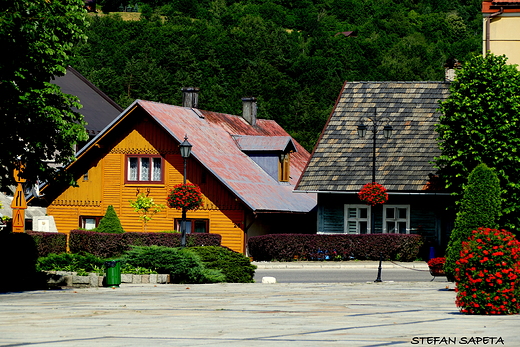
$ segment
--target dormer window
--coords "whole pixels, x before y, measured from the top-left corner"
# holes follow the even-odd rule
[[[233,137],[241,150],[246,154],[268,174],[274,179],[280,182],[290,182],[290,153],[296,151],[295,146],[290,136],[258,136],[236,135]]]
[[[279,181],[282,182],[289,182],[290,178],[290,153],[281,153],[279,159]]]

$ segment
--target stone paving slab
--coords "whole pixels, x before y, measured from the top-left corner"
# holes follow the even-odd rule
[[[404,282],[315,284],[216,284],[194,285],[164,284],[124,284],[119,288],[89,288],[0,294],[0,346],[225,346],[346,346],[485,345],[520,346],[518,330],[520,316],[472,316],[460,314],[454,304],[455,293],[450,282]]]

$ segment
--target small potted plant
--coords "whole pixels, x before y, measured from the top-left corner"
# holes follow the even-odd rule
[[[427,263],[429,267],[430,273],[433,276],[445,276],[444,265],[446,260],[445,257],[437,257],[430,259]]]

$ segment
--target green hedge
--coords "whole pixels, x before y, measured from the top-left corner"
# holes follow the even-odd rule
[[[276,260],[281,261],[304,260],[347,260],[351,259],[366,260],[378,260],[381,253],[384,260],[412,261],[417,259],[422,242],[422,236],[413,234],[408,235],[402,234],[369,234],[365,235],[329,234],[269,234],[271,235],[255,236],[248,239],[248,251],[255,261],[269,261]]]
[[[241,253],[236,252],[226,247],[216,246],[206,246],[202,247],[192,247],[187,250],[195,253],[200,257],[206,268],[220,270],[225,276],[225,282],[230,283],[253,283],[256,266],[251,264],[250,259]]]
[[[87,253],[81,254],[59,253],[61,254],[50,254],[46,256],[38,258],[37,267],[38,271],[68,271],[81,273],[81,276],[91,272],[102,272],[105,260],[99,257]]]
[[[4,270],[4,274],[0,278],[0,292],[11,291],[19,291],[24,290],[41,289],[45,283],[42,278],[38,276],[36,269],[36,263],[38,255],[37,248],[34,239],[29,235],[25,233],[5,233],[0,233],[0,262],[3,266]]]
[[[26,232],[32,237],[36,245],[37,252],[39,257],[44,257],[52,253],[57,254],[64,252],[66,252],[67,240],[67,235],[62,233],[39,232],[30,231]]]
[[[138,246],[151,246],[180,247],[180,233],[165,233],[153,232],[149,233],[131,232],[117,234],[113,233],[100,233],[92,231],[77,230],[73,230],[70,234],[69,244],[70,252],[75,253],[86,252],[104,258],[116,257],[131,249],[131,245]],[[220,246],[221,240],[221,235],[217,234],[202,233],[198,234],[187,234],[187,247],[198,246]]]
[[[225,277],[219,269],[213,269],[207,268],[198,255],[189,248],[180,249],[161,246],[142,247],[136,246],[130,250],[125,252],[121,259],[125,264],[129,264],[136,267],[142,267],[156,271],[158,273],[166,273],[171,275],[171,281],[174,283],[212,283],[225,282]]]

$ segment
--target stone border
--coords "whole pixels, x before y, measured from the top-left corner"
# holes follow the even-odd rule
[[[47,283],[52,287],[103,287],[105,277],[103,274],[95,273],[91,273],[87,276],[78,276],[76,272],[54,271],[47,271]],[[138,284],[144,283],[159,284],[165,284],[170,283],[170,274],[150,274],[146,275],[126,274],[121,274],[121,284],[127,283]]]

